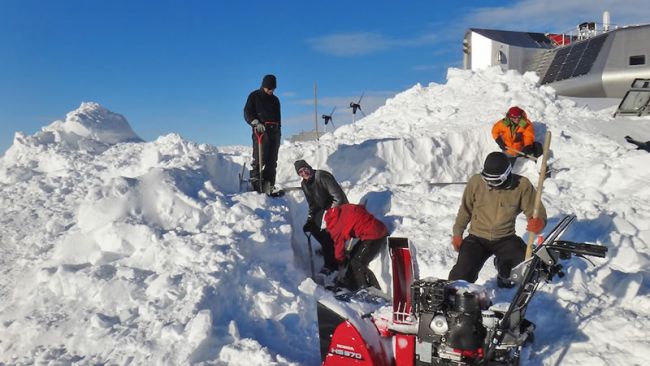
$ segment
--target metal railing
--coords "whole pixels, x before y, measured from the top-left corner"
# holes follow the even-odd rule
[[[547,36],[552,35],[561,36],[561,42],[557,42],[557,46],[563,46],[568,45],[576,41],[579,41],[587,39],[618,29],[618,25],[614,24],[608,24],[592,22],[585,22],[578,25],[573,29],[559,33],[548,33]]]

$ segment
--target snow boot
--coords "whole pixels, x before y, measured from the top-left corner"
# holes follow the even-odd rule
[[[285,192],[284,190],[276,186],[274,186],[270,188],[270,193],[267,194],[271,197],[280,197],[284,196]]]
[[[497,287],[502,288],[513,288],[516,284],[508,278],[503,277],[499,275],[497,277]]]

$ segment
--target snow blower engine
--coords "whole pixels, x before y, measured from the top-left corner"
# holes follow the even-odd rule
[[[484,311],[490,321],[486,322],[493,328],[496,322],[491,321],[494,317],[494,313],[489,313],[488,309],[490,302],[486,291],[479,286],[470,284],[464,281],[452,281],[430,278],[414,282],[411,286],[411,297],[413,304],[413,314],[417,320],[417,340],[415,346],[415,365],[437,365],[441,363],[435,360],[446,360],[459,362],[465,359],[477,359],[482,358],[484,341],[487,334],[486,328],[482,319]]]

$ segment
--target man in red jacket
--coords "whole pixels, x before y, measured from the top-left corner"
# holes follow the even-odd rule
[[[358,238],[360,242],[351,250],[347,271],[341,284],[353,291],[361,288],[374,287],[380,289],[378,281],[368,266],[381,250],[389,234],[387,227],[366,210],[364,206],[349,203],[328,209],[325,215],[326,227],[334,242],[335,257],[341,269],[346,262],[346,242],[354,238]]]

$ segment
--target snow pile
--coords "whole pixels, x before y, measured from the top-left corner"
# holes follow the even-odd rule
[[[20,132],[16,135],[13,148],[18,144],[27,144],[31,145],[44,144],[55,144],[69,148],[94,149],[122,142],[137,141],[142,141],[133,131],[127,121],[122,115],[111,112],[96,103],[90,102],[84,102],[78,109],[67,114],[64,121],[58,120],[45,127],[38,133],[33,136],[26,136]],[[9,154],[14,150],[10,149]]]
[[[317,365],[320,359],[316,319],[316,299],[326,295],[310,280],[303,226],[307,206],[299,193],[275,200],[252,193],[238,193],[238,173],[251,154],[248,147],[219,148],[187,142],[173,133],[151,142],[140,142],[124,118],[88,102],[61,122],[56,122],[31,137],[17,134],[14,144],[0,161],[0,265],[4,272],[0,280],[0,363],[154,364],[279,365]],[[542,288],[530,306],[528,317],[538,325],[535,343],[526,349],[523,362],[528,365],[643,364],[650,360],[642,350],[650,345],[645,329],[650,323],[649,265],[650,221],[649,155],[609,139],[597,127],[612,122],[609,110],[593,111],[556,98],[552,89],[537,87],[534,74],[521,75],[496,68],[478,72],[450,70],[446,85],[416,86],[396,96],[370,116],[322,137],[319,143],[284,143],[280,152],[278,182],[289,186],[298,184],[292,161],[303,158],[315,167],[331,170],[342,183],[351,202],[367,201],[367,207],[390,227],[394,236],[408,237],[414,248],[421,276],[446,277],[457,256],[448,241],[464,185],[428,184],[462,182],[480,170],[484,157],[496,147],[489,134],[491,126],[512,104],[523,107],[533,121],[539,139],[551,130],[554,174],[545,184],[543,200],[552,225],[565,214],[574,213],[579,218],[566,239],[607,245],[610,255],[591,266],[575,258],[567,266],[567,277]],[[509,301],[515,290],[496,290],[494,267],[488,262],[478,279],[498,301]],[[537,166],[524,160],[514,169],[537,182]],[[518,233],[525,233],[525,218],[517,219]]]

